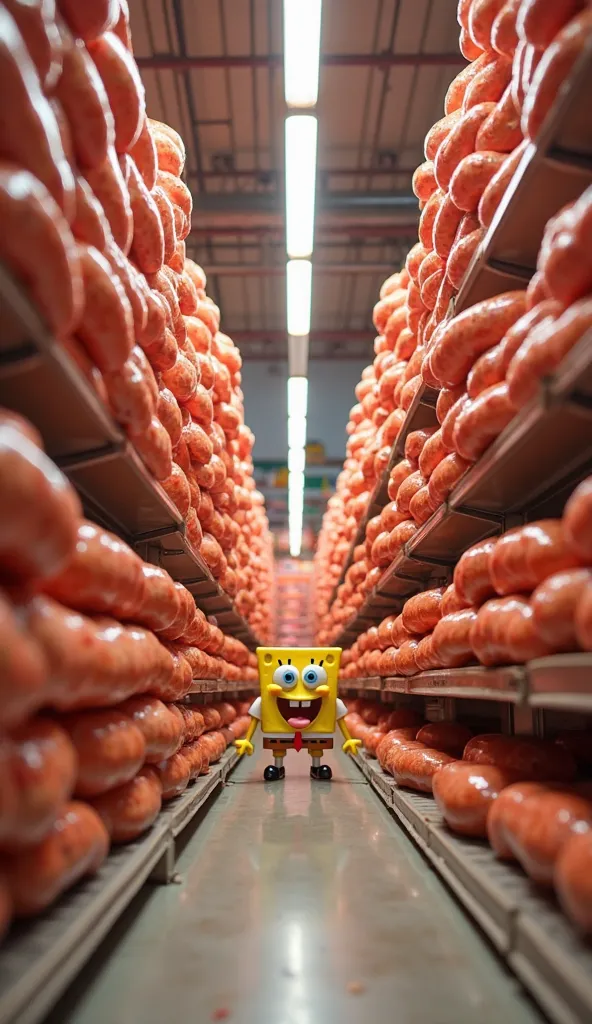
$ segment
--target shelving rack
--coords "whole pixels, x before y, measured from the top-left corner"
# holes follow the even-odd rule
[[[398,787],[391,776],[382,771],[377,761],[363,753],[355,761],[380,798],[408,832],[433,867],[452,890],[514,972],[556,1024],[581,1024],[592,1017],[592,952],[588,944],[581,941],[560,911],[553,897],[534,885],[518,867],[500,862],[485,842],[456,835],[448,829],[432,797]]]
[[[335,641],[338,646],[349,647],[360,633],[390,613],[399,611],[407,597],[427,587],[448,581],[459,556],[473,544],[527,520],[560,512],[564,498],[578,481],[592,470],[592,332],[586,333],[553,375],[542,381],[535,396],[460,481],[448,499],[417,532],[390,565],[355,616],[343,628]],[[537,254],[547,220],[592,183],[592,128],[588,107],[592,81],[592,43],[581,56],[565,84],[536,142],[529,144],[492,223],[473,258],[449,316],[502,291],[525,287],[535,270]],[[424,385],[415,397],[392,452],[389,464],[376,486],[345,563],[340,583],[351,563],[354,547],[363,539],[366,523],[385,506],[390,471],[403,456],[405,439],[410,431],[437,423],[435,411],[437,391]],[[544,451],[544,467],[539,463]]]
[[[208,775],[199,778],[181,795],[167,804],[148,833],[136,841],[113,849],[97,875],[81,882],[42,917],[14,926],[0,953],[0,1024],[35,1024],[43,1018],[98,947],[147,880],[158,882],[170,881],[174,874],[177,839],[208,800],[221,789],[238,760],[236,750],[228,750],[219,763],[212,766]]]
[[[254,650],[259,640],[212,575],[204,561],[188,540],[181,515],[160,486],[149,474],[134,449],[66,350],[52,338],[29,301],[4,268],[0,267],[0,404],[28,418],[40,431],[48,454],[66,474],[79,493],[87,514],[96,521],[121,536],[147,560],[162,565],[176,581],[182,582],[194,595],[197,605],[208,615],[215,616],[219,626]]]

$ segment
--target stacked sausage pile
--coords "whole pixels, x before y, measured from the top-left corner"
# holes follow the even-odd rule
[[[477,543],[464,553],[455,567],[452,585],[425,591],[407,600],[400,615],[388,617],[359,636],[353,646],[342,654],[342,679],[376,676],[410,676],[429,669],[455,668],[478,662],[486,666],[521,664],[546,655],[592,649],[592,477],[578,486],[568,501],[562,520],[543,520],[512,529],[498,538]]]
[[[320,584],[317,608],[319,642],[329,642],[358,610],[388,564],[449,495],[457,483],[537,390],[541,379],[554,370],[592,322],[592,263],[584,245],[592,207],[592,188],[548,223],[539,253],[537,271],[527,289],[498,295],[448,319],[449,306],[530,142],[535,141],[550,107],[592,33],[592,12],[584,1],[550,4],[545,0],[460,0],[458,11],[461,51],[471,62],[453,81],[446,96],[444,117],[426,135],[426,162],[417,169],[413,185],[420,202],[419,241],[408,255],[405,270],[386,282],[374,311],[376,360],[365,372],[357,390],[360,403],[350,414],[347,458],[336,494],[331,500],[317,552]],[[411,432],[406,438],[405,457],[392,469],[388,485],[389,503],[380,515],[370,520],[332,603],[358,524],[363,520],[372,488],[391,452],[378,446],[377,428],[390,414],[395,436],[418,389],[424,385],[438,389],[437,418],[440,426]]]
[[[185,255],[185,239],[191,229],[192,197],[181,178],[186,154],[181,137],[166,125],[147,119],[143,87],[131,49],[127,0],[64,0],[54,4],[32,4],[11,0],[0,10],[0,86],[6,99],[0,174],[0,208],[5,229],[0,244],[0,257],[23,284],[54,335],[70,353],[122,427],[151,474],[161,484],[186,521],[187,536],[241,612],[262,635],[269,625],[269,577],[267,525],[261,496],[255,490],[251,452],[254,437],[244,424],[240,353],[230,338],[220,332],[220,311],[206,295],[206,274]]]
[[[0,428],[0,626],[3,659],[0,694],[0,932],[13,915],[26,916],[40,912],[83,875],[98,869],[111,843],[133,839],[147,829],[158,815],[162,800],[176,796],[194,778],[203,773],[248,726],[245,706],[223,703],[198,710],[174,705],[188,693],[194,677],[257,681],[255,658],[240,641],[227,637],[198,610],[190,593],[160,568],[144,563],[123,541],[82,517],[79,499],[55,465],[44,455],[36,430],[20,417],[2,412]]]
[[[537,884],[554,888],[570,919],[585,932],[592,933],[592,783],[577,780],[579,775],[589,775],[592,768],[592,732],[561,732],[554,741],[497,734],[473,735],[465,725],[456,722],[420,723],[416,713],[409,709],[390,711],[369,702],[353,701],[348,704],[347,724],[352,734],[363,740],[367,752],[377,757],[383,770],[393,776],[398,785],[424,793],[433,794],[449,828],[462,835],[488,839],[499,859],[516,860]]]

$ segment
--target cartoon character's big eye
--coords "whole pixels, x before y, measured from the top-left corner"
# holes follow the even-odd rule
[[[327,682],[327,673],[323,667],[311,664],[304,669],[302,677],[305,685],[308,688],[314,689],[319,685]]]
[[[298,670],[292,665],[279,666],[274,672],[273,677],[273,682],[285,689],[290,689],[294,687],[298,680]]]

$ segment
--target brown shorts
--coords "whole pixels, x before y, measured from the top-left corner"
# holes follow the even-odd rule
[[[263,748],[269,750],[286,750],[294,748],[294,741],[293,737],[283,738],[263,738]],[[316,738],[313,736],[308,737],[302,736],[302,749],[314,748],[333,749],[333,738]]]

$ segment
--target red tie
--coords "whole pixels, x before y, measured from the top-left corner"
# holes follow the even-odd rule
[[[302,749],[303,745],[301,732],[296,732],[294,740],[294,748],[298,753]]]

